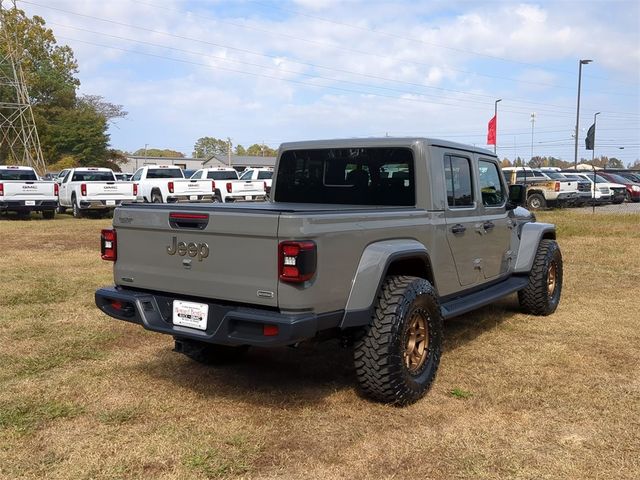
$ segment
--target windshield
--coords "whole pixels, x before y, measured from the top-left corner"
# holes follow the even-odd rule
[[[415,206],[414,160],[412,152],[409,148],[389,147],[387,148],[348,148],[297,150],[286,151],[281,158],[276,181],[276,202],[364,205]]]
[[[167,169],[160,168],[148,169],[146,179],[157,179],[184,178],[182,170],[179,168],[165,168]]]
[[[6,170],[2,169],[4,170],[0,170],[0,180],[10,180],[33,181],[37,181],[38,179],[34,171],[30,170]]]
[[[96,181],[105,182],[111,182],[115,181],[114,174],[110,171],[75,171],[73,175],[72,181],[92,182]]]
[[[616,174],[608,174],[608,175],[612,180],[615,183],[626,184],[631,183],[631,180]]]
[[[209,171],[207,175],[207,179],[220,180],[237,180],[238,178],[237,172],[229,170],[230,171]]]

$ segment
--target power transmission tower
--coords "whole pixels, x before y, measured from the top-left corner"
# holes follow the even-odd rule
[[[21,66],[24,51],[19,41],[15,26],[7,21],[9,11],[4,6],[9,3],[13,9],[17,10],[15,0],[0,0],[0,43],[5,47],[0,53],[0,91],[3,95],[0,99],[0,163],[15,163],[33,167],[40,175],[44,174],[46,169],[24,75]]]

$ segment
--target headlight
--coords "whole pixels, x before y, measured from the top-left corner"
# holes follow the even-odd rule
[[[640,192],[640,186],[634,185],[632,187],[632,191],[638,192],[639,190]]]

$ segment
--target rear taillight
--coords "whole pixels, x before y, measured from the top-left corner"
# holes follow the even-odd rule
[[[169,182],[168,183],[168,189],[169,193],[174,193],[174,183],[175,182],[171,181]]]
[[[226,189],[228,193],[232,193],[232,183],[228,182],[226,185]]]
[[[54,195],[57,196],[59,195],[59,185],[56,183],[54,183]]]
[[[101,234],[101,259],[111,261],[116,261],[117,257],[117,237],[115,229],[102,229]]]
[[[87,194],[87,187],[85,183],[81,184],[81,194],[82,196],[86,196]]]
[[[216,181],[212,181],[212,192],[215,192],[216,187],[215,182]]]
[[[554,188],[555,192],[559,192],[560,190],[560,182],[555,182],[555,186]]]
[[[136,196],[138,195],[138,184],[135,184],[134,182],[133,187],[133,195]]]
[[[4,196],[4,187],[2,183],[0,183],[0,196]]]
[[[317,261],[316,244],[311,241],[286,241],[279,244],[279,279],[286,282],[299,283],[304,282],[312,278],[315,273]]]

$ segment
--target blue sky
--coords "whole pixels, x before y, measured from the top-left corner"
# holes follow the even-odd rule
[[[338,137],[423,135],[480,145],[486,144],[486,124],[493,114],[494,100],[499,98],[498,152],[501,157],[530,157],[532,148],[531,113],[535,112],[533,155],[551,155],[572,161],[576,102],[578,59],[594,59],[583,68],[579,155],[590,158],[582,139],[599,110],[596,155],[616,156],[628,164],[640,158],[640,1],[566,1],[544,2],[419,1],[399,2],[312,0],[273,1],[81,0],[18,1],[18,7],[43,17],[61,44],[70,44],[78,58],[82,93],[101,95],[111,102],[122,104],[130,114],[110,127],[112,147],[130,151],[143,147],[170,148],[190,154],[195,141],[201,136],[230,137],[235,144],[265,143],[275,148],[282,141]]]

